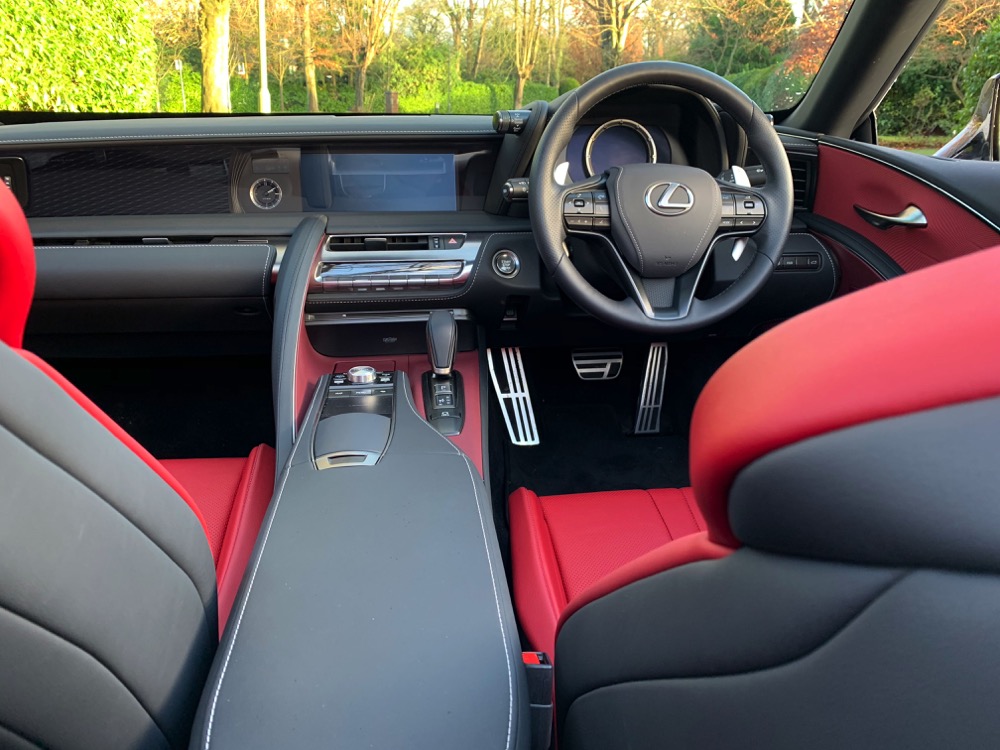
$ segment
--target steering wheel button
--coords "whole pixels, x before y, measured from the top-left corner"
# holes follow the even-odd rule
[[[594,208],[594,212],[596,216],[610,216],[610,205],[607,203],[595,203]]]
[[[609,204],[609,199],[607,191],[595,191],[593,194],[593,199],[596,204]]]
[[[566,217],[566,222],[569,227],[576,228],[592,228],[594,220],[592,217],[586,216],[575,216],[571,215]]]
[[[593,224],[594,228],[610,228],[610,217],[604,216],[598,216],[593,219]]]

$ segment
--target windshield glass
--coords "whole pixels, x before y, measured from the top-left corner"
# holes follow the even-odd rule
[[[666,59],[695,63],[730,79],[770,111],[792,107],[808,88],[839,30],[852,0],[7,0],[0,23],[0,110],[133,113],[226,112],[322,112],[487,113],[541,99],[550,100],[602,71],[627,62]]]

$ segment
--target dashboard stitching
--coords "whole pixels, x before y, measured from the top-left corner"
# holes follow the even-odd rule
[[[103,135],[43,138],[0,139],[0,145],[11,144],[27,144],[134,140],[144,140],[148,141],[202,138],[230,138],[242,140],[248,137],[276,137],[325,136],[332,137],[362,135],[496,135],[494,130],[330,130],[326,131],[251,132],[229,133],[199,133],[114,135],[110,136]]]
[[[274,507],[268,522],[246,591],[242,600],[238,617],[232,635],[227,646],[225,659],[212,696],[211,707],[206,728],[205,742],[204,746],[206,750],[210,747],[215,714],[222,687],[242,622],[253,587],[262,557],[281,501],[288,478],[291,474],[291,465],[285,468],[273,502]]]
[[[273,256],[276,255],[276,251],[268,244],[268,250],[265,256],[264,268],[263,270],[261,284],[261,293],[262,297],[267,297],[267,288],[266,283],[268,274],[273,264]]]
[[[365,297],[348,300],[321,300],[309,301],[309,304],[318,305],[343,304],[358,304],[373,300],[383,303],[388,302],[404,302],[443,301],[457,299],[471,292],[481,269],[486,265],[485,257],[494,238],[509,236],[519,237],[532,234],[528,231],[522,232],[492,233],[482,245],[474,274],[464,290],[455,295],[430,297],[426,295],[409,298],[399,298]]]
[[[616,202],[621,218],[632,241],[633,246],[639,257],[640,269],[639,267],[640,274],[644,274],[644,257],[622,206],[620,195],[618,188],[622,172],[620,169],[614,176]]]

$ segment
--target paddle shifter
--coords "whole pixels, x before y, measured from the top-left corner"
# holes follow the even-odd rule
[[[426,331],[428,356],[434,371],[423,373],[423,390],[425,410],[428,422],[444,435],[458,435],[461,431],[463,422],[464,402],[461,376],[453,368],[458,336],[458,329],[453,313],[446,310],[435,310],[429,314]]]

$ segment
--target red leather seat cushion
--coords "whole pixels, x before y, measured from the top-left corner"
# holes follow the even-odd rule
[[[535,648],[553,656],[557,624],[566,606],[603,578],[653,550],[681,538],[707,529],[690,489],[631,490],[541,497],[522,487],[510,497],[510,514],[514,593],[515,602],[522,626]]]

